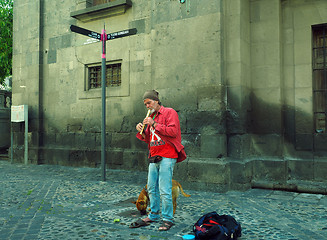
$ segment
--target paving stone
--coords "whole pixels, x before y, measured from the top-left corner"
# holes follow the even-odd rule
[[[186,198],[180,195],[175,216],[175,225],[167,232],[158,232],[159,222],[143,228],[133,229],[128,228],[130,223],[141,217],[135,206],[130,201],[135,200],[146,183],[147,173],[107,169],[107,182],[101,181],[101,170],[94,168],[78,168],[50,165],[34,165],[12,164],[6,161],[0,161],[0,224],[0,239],[97,239],[128,239],[145,240],[182,239],[183,235],[192,233],[192,226],[202,215],[208,212],[215,211],[219,214],[229,214],[235,217],[242,225],[242,239],[327,239],[326,221],[327,217],[327,199],[324,195],[253,189],[243,192],[233,191],[225,193],[195,191],[184,189],[192,197]]]

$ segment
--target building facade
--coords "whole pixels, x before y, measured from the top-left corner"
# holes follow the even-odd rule
[[[312,189],[317,184],[326,182],[327,157],[326,118],[326,45],[327,1],[320,0],[187,0],[183,3],[178,0],[117,0],[111,1],[73,0],[69,1],[31,0],[14,0],[13,105],[29,105],[29,162],[36,164],[54,164],[98,167],[100,163],[101,129],[101,43],[95,39],[70,31],[70,26],[74,25],[100,33],[105,26],[107,33],[136,28],[138,34],[107,41],[106,135],[107,167],[119,169],[147,170],[147,147],[135,137],[135,125],[145,117],[146,111],[142,99],[143,92],[150,89],[156,89],[164,106],[172,107],[177,110],[181,122],[182,136],[188,159],[176,165],[174,178],[183,182],[185,186],[223,191],[230,189],[246,189],[252,187],[266,187],[296,190]],[[22,163],[24,155],[24,132],[21,124],[14,124],[14,160]],[[325,192],[327,188],[315,187]]]

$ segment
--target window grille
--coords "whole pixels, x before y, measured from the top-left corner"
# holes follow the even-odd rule
[[[114,0],[93,0],[93,4],[92,5],[94,6],[106,3],[116,1]]]
[[[313,69],[313,97],[314,119],[315,129],[316,133],[326,133],[326,127],[327,105],[326,107],[327,99],[327,66],[326,61],[327,31],[327,24],[325,25],[314,26],[312,29],[313,35],[313,51],[312,55],[313,59],[312,61]]]
[[[116,87],[121,85],[121,63],[116,63],[114,64],[110,64],[106,65],[106,86]],[[92,89],[101,88],[101,66],[94,66],[92,67],[88,67],[89,77],[89,89]]]

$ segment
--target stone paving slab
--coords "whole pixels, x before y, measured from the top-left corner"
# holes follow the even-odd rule
[[[107,181],[102,183],[100,169],[90,168],[77,168],[60,166],[11,164],[6,161],[0,161],[0,239],[62,239],[111,239],[115,240],[126,239],[133,240],[182,239],[183,235],[192,233],[192,225],[205,213],[215,211],[219,214],[229,214],[235,217],[242,225],[242,239],[327,239],[327,199],[325,195],[253,189],[243,192],[232,191],[225,193],[185,190],[192,197],[186,198],[181,195],[178,199],[178,204],[175,216],[175,225],[167,232],[158,232],[159,222],[143,228],[131,229],[127,226],[141,216],[130,201],[135,200],[146,182],[147,173],[117,170],[107,170]]]

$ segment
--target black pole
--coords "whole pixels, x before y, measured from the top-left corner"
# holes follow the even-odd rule
[[[102,79],[101,78],[102,96],[102,110],[101,131],[101,171],[102,181],[106,181],[106,43],[107,37],[105,29],[105,25],[102,31],[101,37],[102,45],[102,65],[101,69],[102,71],[101,75]]]

